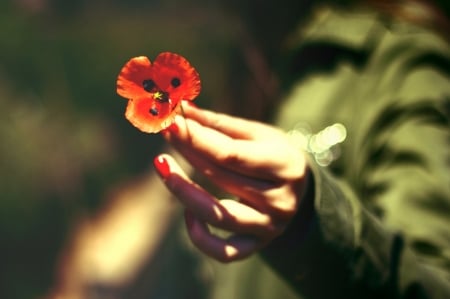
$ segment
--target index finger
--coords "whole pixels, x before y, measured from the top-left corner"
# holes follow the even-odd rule
[[[272,127],[259,122],[231,116],[226,114],[198,108],[190,102],[182,104],[183,110],[186,117],[194,120],[204,126],[220,132],[232,138],[239,139],[254,139],[258,136],[260,138],[264,136],[259,136],[262,129],[274,131],[279,131]]]
[[[273,131],[262,130],[267,134],[264,139],[246,140],[233,138],[221,132],[210,127],[205,126],[192,119],[188,118],[184,119],[180,116],[176,116],[174,123],[178,130],[169,134],[164,134],[170,143],[192,163],[197,166],[202,165],[207,165],[208,163],[199,163],[199,160],[204,161],[208,161],[221,168],[230,170],[234,172],[252,177],[273,181],[288,179],[296,179],[303,174],[304,161],[300,159],[298,152],[289,147],[279,133],[271,134]],[[204,173],[208,173],[211,169],[204,169]],[[288,161],[289,167],[285,167]]]

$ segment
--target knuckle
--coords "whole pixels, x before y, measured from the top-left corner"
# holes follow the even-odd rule
[[[287,206],[286,204],[281,204],[276,206],[275,205],[276,214],[277,218],[283,220],[289,220],[295,216],[297,210],[296,209],[296,205],[291,205]]]
[[[289,219],[293,217],[297,212],[298,204],[297,199],[295,195],[289,193],[275,196],[269,202],[270,207],[274,216],[279,219]]]
[[[240,164],[240,158],[238,154],[238,153],[233,150],[234,148],[231,140],[227,145],[223,147],[219,153],[217,154],[217,158],[219,162],[224,164],[225,165],[233,165]]]

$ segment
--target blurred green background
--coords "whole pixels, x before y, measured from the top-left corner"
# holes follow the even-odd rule
[[[176,52],[186,57],[200,73],[203,89],[196,101],[197,105],[247,117],[265,119],[275,104],[270,102],[276,93],[263,75],[260,83],[252,79],[252,67],[244,63],[245,57],[257,57],[239,22],[226,13],[220,0],[1,0],[0,5],[0,279],[0,299],[43,298],[54,284],[56,268],[61,252],[78,226],[80,218],[95,217],[98,210],[107,205],[109,194],[124,182],[137,181],[151,172],[151,162],[155,154],[164,149],[164,143],[161,136],[144,134],[135,128],[123,117],[127,101],[116,94],[116,78],[124,63],[134,56],[145,55],[152,59],[162,51]],[[163,255],[154,268],[167,270],[159,285],[154,286],[153,294],[160,292],[168,298],[171,291],[198,288],[184,277],[194,262],[185,251],[172,251],[179,246],[175,237],[166,239],[161,247]],[[177,284],[172,288],[169,280],[174,273],[168,269],[180,260],[188,264],[173,279]],[[242,5],[247,13],[254,11],[252,2],[229,0],[236,6]],[[260,29],[264,38],[271,34],[267,29],[283,26],[282,21]],[[90,298],[121,298],[108,290]],[[275,6],[283,13],[294,12],[288,4]],[[241,53],[237,46],[244,38],[248,49]],[[448,1],[438,1],[448,14]],[[177,298],[201,298],[195,293]],[[179,259],[169,264],[165,262],[175,257]],[[261,14],[263,22],[267,15]]]
[[[55,261],[68,235],[80,215],[93,214],[104,202],[108,191],[123,181],[132,179],[150,171],[153,156],[163,148],[161,136],[144,134],[130,125],[124,117],[126,101],[115,93],[118,72],[127,60],[134,56],[145,55],[152,59],[161,51],[176,52],[186,57],[198,70],[202,78],[203,91],[196,101],[202,107],[220,107],[226,110],[224,76],[227,67],[228,51],[234,37],[234,23],[229,21],[216,1],[196,0],[129,0],[125,1],[89,0],[2,0],[0,4],[0,257],[0,298],[34,298],[45,295],[55,275]]]

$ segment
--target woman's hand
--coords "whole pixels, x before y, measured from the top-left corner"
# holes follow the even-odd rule
[[[293,147],[283,132],[273,127],[258,122],[246,120],[197,108],[190,105],[184,105],[185,119],[178,116],[172,126],[163,133],[164,137],[190,162],[195,169],[203,174],[220,188],[236,196],[238,200],[219,200],[201,187],[190,180],[172,157],[166,154],[158,155],[154,161],[155,166],[169,190],[179,199],[186,209],[185,215],[188,232],[192,241],[201,251],[222,262],[228,262],[244,258],[260,249],[282,233],[296,213],[306,185],[308,171],[305,158],[302,152]],[[212,234],[208,229],[209,225],[231,232],[231,236],[224,238]]]

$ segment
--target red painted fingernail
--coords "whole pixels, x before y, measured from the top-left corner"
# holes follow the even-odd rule
[[[162,157],[164,156],[158,155],[153,161],[153,163],[157,171],[162,178],[165,179],[170,175],[170,168],[166,158]]]
[[[177,124],[174,121],[172,124],[168,126],[165,130],[166,130],[173,134],[177,134],[179,132],[179,128]]]

